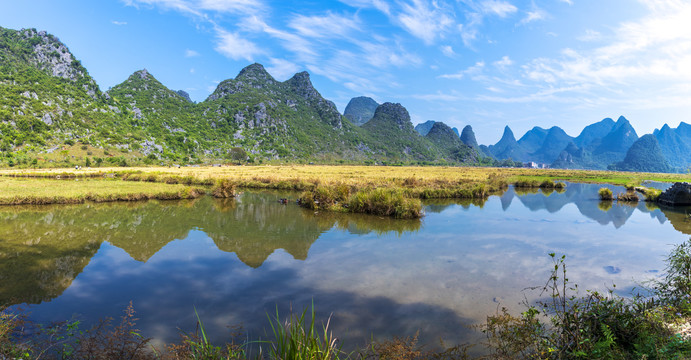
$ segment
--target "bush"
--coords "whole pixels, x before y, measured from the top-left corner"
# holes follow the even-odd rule
[[[231,180],[225,179],[221,179],[216,182],[216,184],[212,190],[212,195],[217,198],[230,198],[236,196],[236,185]]]
[[[604,188],[604,187],[599,189],[598,193],[600,200],[604,200],[606,201],[613,200],[613,192],[608,188]]]
[[[644,191],[645,201],[650,202],[656,202],[662,193],[662,191],[657,189],[646,188]]]
[[[638,195],[633,191],[628,191],[624,193],[620,193],[616,196],[618,201],[631,202],[638,202],[639,200]]]

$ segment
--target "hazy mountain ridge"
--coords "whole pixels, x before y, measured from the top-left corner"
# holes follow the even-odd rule
[[[561,128],[555,126],[547,130],[540,127],[535,127],[528,131],[517,142],[508,125],[498,143],[487,147],[498,160],[510,159],[528,162],[543,163],[555,168],[586,169],[615,169],[627,171],[676,172],[687,172],[691,165],[691,125],[683,122],[675,129],[667,125],[653,133],[654,141],[647,137],[643,142],[630,123],[623,115],[615,122],[609,117],[585,127],[578,136],[574,138],[565,133]]]

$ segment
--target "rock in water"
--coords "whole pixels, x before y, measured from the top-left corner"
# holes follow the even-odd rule
[[[670,206],[676,206],[691,205],[691,184],[687,182],[677,182],[671,187],[660,195],[658,202],[663,205]]]

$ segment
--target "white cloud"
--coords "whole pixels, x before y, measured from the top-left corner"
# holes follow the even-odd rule
[[[462,101],[469,100],[467,96],[462,95],[454,91],[450,92],[439,92],[431,94],[415,94],[411,96],[413,98],[427,101],[436,102],[441,102],[439,101],[448,102],[458,102]]]
[[[456,73],[449,74],[445,74],[438,76],[438,78],[449,79],[454,79],[458,80],[462,79],[466,76],[474,77],[480,75],[485,67],[485,63],[483,61],[479,61],[472,66],[466,69]]]
[[[198,16],[202,16],[202,14],[193,4],[188,1],[184,0],[123,0],[124,4],[128,6],[132,6],[137,8],[141,5],[154,6],[158,6],[164,9],[169,10],[173,10],[192,15]]]
[[[120,26],[127,25],[127,22],[118,21],[112,20],[111,22],[112,24]]]
[[[518,11],[516,7],[510,3],[505,1],[495,0],[485,0],[480,5],[483,12],[489,14],[493,14],[498,16],[504,18]]]
[[[240,24],[246,31],[253,32],[263,32],[274,38],[279,39],[282,47],[296,55],[301,62],[310,62],[317,61],[319,54],[315,51],[316,46],[303,37],[292,33],[275,28],[269,25],[261,19],[257,17],[248,17]]]
[[[252,62],[254,57],[263,53],[261,49],[260,49],[252,42],[242,38],[236,33],[229,32],[219,28],[217,30],[218,41],[215,49],[225,56],[234,60],[239,60],[243,59]]]
[[[358,42],[357,46],[363,53],[356,55],[353,60],[357,61],[357,58],[362,58],[370,65],[379,68],[386,68],[392,65],[396,67],[403,67],[411,65],[416,66],[422,64],[422,59],[415,55],[407,52],[401,48],[394,48],[386,44],[369,42]]]
[[[197,0],[197,4],[198,8],[211,11],[224,12],[248,14],[256,14],[265,10],[265,6],[262,1],[254,0]]]
[[[401,14],[399,14],[398,19],[402,27],[412,35],[421,39],[427,44],[432,44],[438,37],[442,37],[444,32],[453,26],[454,22],[452,18],[440,7],[436,1],[430,2],[423,0],[412,0],[412,2],[403,4]]]
[[[494,62],[493,65],[498,68],[502,70],[503,70],[510,66],[514,64],[514,62],[508,57],[510,56],[503,56],[502,59]]]
[[[569,5],[573,5],[573,1],[571,0],[558,0]]]
[[[482,22],[482,15],[478,13],[471,13],[466,15],[470,20],[465,24],[458,24],[458,30],[461,34],[461,38],[465,46],[471,47],[473,42],[477,39],[478,33],[478,28]]]
[[[296,31],[302,36],[314,38],[339,38],[344,37],[355,31],[360,31],[360,22],[355,18],[337,15],[329,12],[324,16],[310,16],[298,15],[289,22],[288,26]]]
[[[651,14],[636,22],[627,22],[620,25],[615,31],[612,42],[607,45],[581,51],[566,49],[562,51],[562,57],[557,59],[536,59],[526,67],[526,73],[529,78],[548,82],[562,81],[571,83],[618,84],[631,84],[635,82],[651,82],[650,85],[660,85],[663,80],[674,84],[680,81],[691,81],[691,27],[687,25],[691,15],[691,4],[672,1],[666,2],[650,1]]]
[[[378,10],[385,14],[390,15],[391,11],[390,6],[388,2],[383,0],[339,0],[339,1],[352,7],[359,8],[373,8]]]
[[[591,29],[587,29],[584,34],[576,38],[580,41],[587,42],[600,40],[602,37],[601,33],[597,31]]]
[[[123,0],[125,5],[139,7],[139,5],[158,6],[170,10],[174,10],[197,16],[205,17],[203,11],[209,11],[248,14],[256,14],[265,10],[265,6],[260,0]]]
[[[448,45],[444,46],[440,46],[442,47],[440,48],[443,54],[448,57],[453,57],[456,55],[452,47]]]
[[[186,49],[185,52],[185,57],[197,57],[201,55],[196,51],[190,49]]]
[[[540,8],[533,2],[532,4],[532,8],[531,10],[526,12],[526,16],[521,20],[519,24],[522,25],[528,24],[528,23],[532,22],[546,19],[548,16],[547,12]]]
[[[271,58],[270,63],[266,70],[275,78],[280,81],[285,80],[289,78],[300,70],[299,66],[289,61],[283,59]]]

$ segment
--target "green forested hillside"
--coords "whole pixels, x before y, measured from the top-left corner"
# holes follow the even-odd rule
[[[122,83],[103,93],[69,49],[54,36],[31,29],[18,31],[0,28],[0,150],[4,155],[0,160],[0,166],[57,166],[149,163],[195,163],[230,160],[234,161],[357,162],[450,162],[472,161],[474,157],[460,159],[413,132],[407,112],[402,106],[394,113],[383,112],[368,128],[356,126],[339,113],[335,105],[322,97],[312,84],[308,73],[301,72],[284,82],[278,82],[259,64],[252,64],[243,69],[236,78],[223,81],[205,101],[194,104],[185,93],[170,90],[146,70],[137,71]],[[407,122],[403,132],[388,131],[389,120]]]

